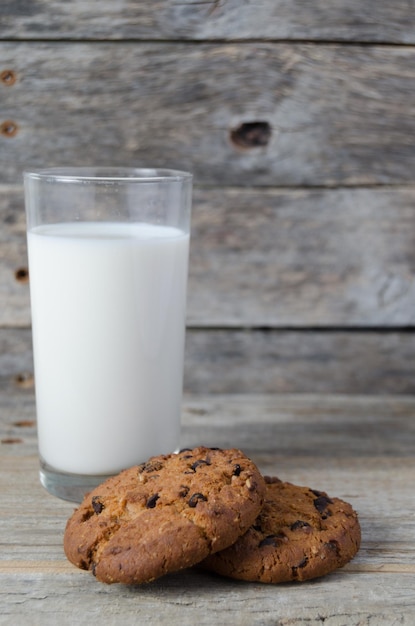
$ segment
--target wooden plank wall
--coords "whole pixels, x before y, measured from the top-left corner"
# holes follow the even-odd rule
[[[195,183],[189,289],[185,389],[190,392],[273,392],[414,393],[415,389],[415,185],[415,1],[304,0],[183,0],[72,2],[61,0],[4,0],[0,6],[0,377],[3,384],[28,387],[32,380],[29,294],[21,172],[28,167],[86,164],[177,167],[194,171]]]

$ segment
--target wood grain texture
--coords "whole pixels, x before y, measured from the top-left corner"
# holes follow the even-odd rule
[[[363,41],[414,43],[414,0],[397,0],[393,3],[382,0],[367,0],[363,3],[355,0],[345,3],[340,0],[305,2],[301,0],[246,0],[242,3],[238,0],[183,0],[179,1],[163,0],[154,0],[150,3],[131,0],[101,1],[98,8],[96,3],[76,0],[69,3],[62,0],[3,0],[0,9],[0,37],[7,38],[53,39],[57,38],[82,39],[211,39],[215,40],[280,39]]]
[[[189,325],[208,326],[316,327],[320,326],[365,327],[414,325],[415,319],[415,188],[405,189],[274,190],[246,189],[220,189],[198,190],[195,195],[190,264],[189,303]]]
[[[26,228],[23,187],[19,186],[0,185],[0,316],[0,326],[8,326],[17,327],[30,325],[30,312],[27,251],[26,238]]]
[[[35,429],[31,426],[18,426],[35,407],[23,393],[9,390],[0,391],[0,438],[10,437],[21,438],[21,443],[0,444],[0,481],[2,550],[0,556],[0,624],[29,623],[38,626],[57,624],[90,624],[95,617],[108,625],[147,623],[151,625],[190,626],[196,622],[204,626],[220,624],[306,626],[324,623],[334,626],[349,624],[389,626],[396,624],[412,626],[415,615],[414,521],[415,437],[415,402],[414,397],[289,395],[190,395],[185,397],[183,421],[183,445],[239,446],[256,462],[263,473],[321,490],[349,501],[358,512],[362,530],[362,546],[356,558],[344,568],[318,581],[278,586],[239,583],[191,569],[139,587],[101,585],[89,574],[72,567],[65,559],[62,547],[63,530],[74,505],[49,496],[39,485]]]
[[[0,626],[23,623],[39,626],[102,623],[159,626],[232,626],[346,626],[412,626],[415,622],[414,512],[415,448],[415,349],[414,216],[415,0],[314,0],[174,0],[93,2],[54,0],[3,0],[0,11]],[[21,173],[26,167],[93,164],[176,166],[195,172],[195,186],[183,411],[183,447],[201,444],[245,449],[264,473],[326,491],[350,501],[358,511],[364,537],[358,557],[345,568],[318,582],[276,587],[235,583],[192,569],[139,588],[102,585],[64,560],[61,535],[74,505],[50,497],[39,485],[26,248]],[[348,395],[325,395],[334,390]]]
[[[193,327],[269,327],[273,328],[320,327],[409,327],[415,323],[415,188],[344,189],[330,190],[294,189],[197,188],[194,193],[188,300],[188,326]],[[30,326],[29,285],[25,271],[27,263],[23,191],[20,187],[0,186],[0,221],[3,225],[0,235],[0,296],[3,304],[0,310],[0,324],[4,326]]]
[[[9,43],[0,44],[2,68],[15,71],[16,81],[12,86],[1,85],[3,132],[0,136],[0,182],[18,184],[23,168],[61,164],[168,165],[192,170],[198,185],[268,186],[412,184],[415,161],[412,138],[415,132],[415,51],[414,47],[319,45],[274,43],[207,44],[114,42],[110,43]],[[242,148],[229,138],[243,123],[264,123],[268,131],[250,138],[250,148]]]
[[[340,330],[327,331],[251,330],[189,329],[187,333],[184,378],[184,387],[187,392],[198,393],[277,393],[332,392],[370,394],[394,393],[398,394],[415,393],[414,357],[415,349],[415,337],[413,333],[405,332],[360,331],[348,332]],[[30,329],[0,328],[0,380],[16,389],[30,389],[33,383],[33,362]]]
[[[185,371],[185,389],[190,392],[203,393],[239,392],[244,393],[276,392],[367,393],[415,393],[414,369],[415,337],[413,333],[355,332],[334,331],[330,332],[308,331],[261,331],[243,330],[232,332],[226,330],[189,332],[187,336]]]

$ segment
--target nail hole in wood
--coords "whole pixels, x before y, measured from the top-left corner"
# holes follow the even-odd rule
[[[35,426],[35,420],[21,420],[20,421],[16,421],[13,425],[18,428],[30,428]]]
[[[15,384],[21,388],[29,388],[33,387],[34,383],[34,379],[33,374],[29,373],[19,373],[19,374],[15,376]]]
[[[271,137],[272,131],[270,124],[264,121],[256,121],[254,122],[245,122],[230,131],[230,138],[232,143],[239,148],[247,149],[266,146],[268,144]]]
[[[12,70],[5,70],[1,72],[0,77],[1,81],[7,86],[9,86],[13,85],[16,81],[16,73]]]
[[[18,127],[16,123],[10,120],[7,120],[1,123],[0,130],[1,134],[7,137],[12,137],[16,135],[18,130]]]
[[[28,268],[22,267],[15,270],[15,280],[21,283],[27,283],[29,279],[29,273]]]
[[[1,443],[4,444],[14,444],[23,443],[22,439],[18,438],[3,438],[5,439],[1,439]]]

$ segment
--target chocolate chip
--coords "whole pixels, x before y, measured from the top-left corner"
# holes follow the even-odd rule
[[[160,496],[157,493],[153,495],[147,500],[146,505],[147,508],[154,508],[156,505],[156,503]]]
[[[320,495],[320,496],[315,499],[314,499],[313,503],[318,512],[325,518],[329,515],[330,515],[330,512],[326,510],[329,504],[333,504],[333,501],[326,496],[324,495]]]
[[[332,540],[324,544],[326,548],[330,551],[335,552],[336,555],[338,556],[340,553],[340,548],[338,543],[336,540]]]
[[[233,468],[233,476],[239,476],[241,473],[242,469],[240,465],[239,464],[235,464]]]
[[[297,530],[302,529],[306,529],[311,528],[310,524],[302,520],[297,520],[290,526],[290,530],[294,531]]]
[[[179,450],[179,453],[187,452],[191,452],[193,450],[190,448],[183,448]]]
[[[297,579],[299,578],[298,571],[299,569],[303,569],[308,563],[308,558],[306,557],[304,557],[299,563],[297,566],[293,566],[291,569],[292,571],[292,575],[293,579]]]
[[[270,545],[275,547],[281,543],[281,538],[276,536],[277,535],[270,535],[266,537],[259,543],[259,548]]]
[[[94,511],[96,514],[100,514],[103,510],[105,508],[104,504],[100,501],[100,496],[95,496],[93,497],[92,498],[92,507]]]
[[[187,496],[189,491],[189,487],[184,485],[181,485],[179,493],[179,497],[185,497]]]
[[[191,465],[191,469],[195,471],[196,471],[197,467],[198,467],[201,465],[206,465],[210,466],[211,465],[211,461],[201,459],[196,461]]]
[[[188,502],[188,505],[192,508],[196,507],[199,501],[207,501],[207,499],[203,494],[199,493],[194,493],[190,498]]]

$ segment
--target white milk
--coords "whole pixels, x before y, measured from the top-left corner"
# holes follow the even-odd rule
[[[68,223],[37,227],[28,233],[39,447],[42,460],[57,470],[82,474],[109,474],[145,460],[152,455],[174,451],[179,444],[185,322],[185,310],[189,236],[176,228],[141,224],[105,223]]]

